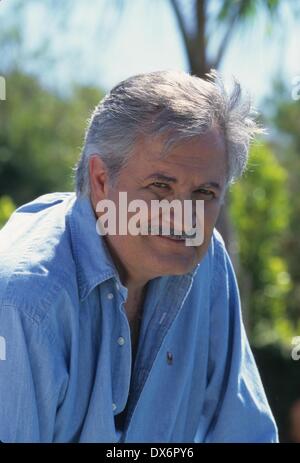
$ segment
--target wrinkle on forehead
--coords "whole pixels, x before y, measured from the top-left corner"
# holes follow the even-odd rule
[[[161,157],[162,141],[157,139],[151,140],[146,140],[143,145],[146,149],[140,148],[139,155],[146,161],[147,167],[155,169],[168,169],[169,174],[180,173],[182,175],[185,171],[187,175],[195,175],[199,170],[199,173],[206,173],[210,177],[215,176],[219,178],[215,179],[206,179],[207,181],[220,180],[219,177],[226,176],[226,172],[227,162],[224,138],[219,131],[215,130],[206,134],[181,143],[171,148],[167,155]]]
[[[136,148],[134,151],[148,159],[158,160],[167,159],[172,154],[174,154],[185,147],[186,151],[185,156],[189,155],[199,157],[199,151],[195,146],[201,144],[203,149],[205,146],[205,151],[214,150],[226,153],[225,139],[220,129],[214,128],[205,133],[186,140],[181,140],[171,146],[168,151],[163,153],[164,143],[164,137],[140,137],[137,143]]]

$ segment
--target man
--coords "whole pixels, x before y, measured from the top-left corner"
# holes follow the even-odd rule
[[[288,420],[289,418],[289,436],[290,442],[295,443],[300,443],[300,401],[298,398],[297,400],[293,402],[290,408],[289,413]]]
[[[76,172],[76,193],[56,193],[43,196],[17,209],[0,233],[0,335],[5,343],[5,357],[0,363],[0,440],[10,442],[277,442],[277,431],[243,327],[236,278],[222,238],[214,228],[227,186],[240,176],[246,167],[249,142],[259,130],[250,116],[248,103],[242,102],[239,84],[235,83],[233,93],[228,95],[215,71],[203,80],[182,72],[163,71],[138,75],[121,82],[103,99],[92,115]],[[203,239],[199,245],[186,245],[189,230],[181,226],[174,214],[170,217],[171,230],[167,235],[159,230],[157,234],[103,233],[103,201],[111,201],[119,211],[120,193],[126,193],[128,204],[138,200],[149,206],[156,200],[193,202],[193,225],[197,201],[204,205]],[[129,225],[133,210],[125,212]],[[148,211],[146,226],[152,216]]]

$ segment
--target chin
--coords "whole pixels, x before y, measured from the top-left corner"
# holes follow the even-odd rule
[[[154,273],[161,276],[166,275],[181,275],[185,274],[189,272],[196,266],[197,262],[194,258],[189,257],[184,258],[181,256],[173,256],[175,255],[163,256],[158,253],[151,253],[148,261],[152,263],[153,267]]]

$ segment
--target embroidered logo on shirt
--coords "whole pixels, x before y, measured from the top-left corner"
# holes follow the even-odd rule
[[[0,361],[2,360],[6,360],[6,341],[4,337],[2,336],[0,336]]]

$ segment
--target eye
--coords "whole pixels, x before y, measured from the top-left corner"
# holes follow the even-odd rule
[[[165,183],[159,182],[153,182],[151,185],[157,188],[164,189],[168,189],[169,187],[169,185]]]
[[[210,200],[216,198],[216,196],[214,192],[210,190],[204,189],[197,189],[195,193],[203,197],[203,199],[208,200]]]

